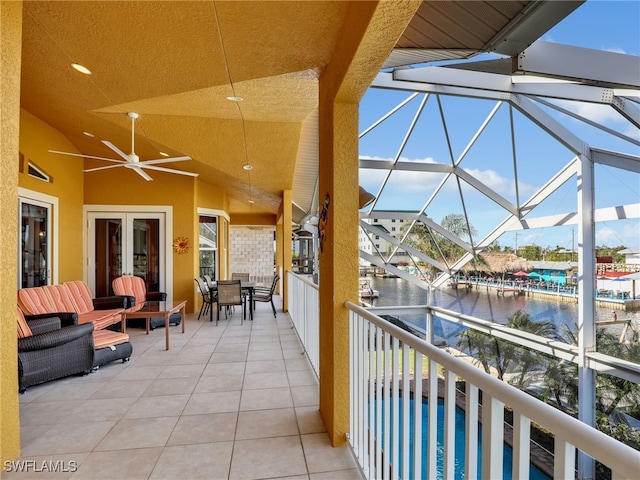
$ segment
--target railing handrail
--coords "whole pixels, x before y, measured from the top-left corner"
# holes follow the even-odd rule
[[[579,353],[577,346],[539,336],[523,331],[515,329],[493,322],[435,306],[420,305],[412,306],[388,306],[367,308],[367,311],[374,312],[413,314],[431,312],[446,320],[480,331],[484,332],[511,342],[575,363],[577,362]],[[597,352],[586,352],[585,355],[589,362],[590,368],[640,384],[640,365]]]
[[[541,401],[503,382],[468,363],[449,354],[351,302],[346,302],[345,306],[351,311],[365,319],[411,347],[477,387],[503,403],[510,406],[539,425],[560,437],[593,458],[609,465],[615,465],[616,470],[627,478],[635,478],[640,470],[640,452],[618,441]]]

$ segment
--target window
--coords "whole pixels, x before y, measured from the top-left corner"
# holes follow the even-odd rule
[[[396,219],[392,219],[391,222],[394,223],[396,222]]]
[[[373,221],[374,223],[378,223],[378,219],[374,219]]]
[[[396,227],[392,227],[391,229],[392,231],[396,231]]]
[[[200,276],[209,275],[213,279],[217,279],[216,274],[216,258],[218,245],[217,240],[217,217],[199,215],[199,270]]]
[[[380,237],[377,235],[375,237],[376,240],[379,240]]]

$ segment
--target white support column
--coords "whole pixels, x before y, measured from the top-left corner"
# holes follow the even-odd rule
[[[579,290],[578,303],[579,383],[579,393],[578,418],[583,422],[591,426],[595,426],[595,371],[589,368],[586,353],[595,349],[595,280],[596,262],[595,258],[594,187],[594,167],[590,151],[580,155],[580,161],[578,166],[577,189],[578,224],[578,286]],[[595,479],[595,463],[592,458],[580,453],[578,461],[578,479]]]

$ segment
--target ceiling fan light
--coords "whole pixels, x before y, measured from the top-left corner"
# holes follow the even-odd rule
[[[249,204],[253,204],[256,203],[252,200],[249,200],[248,202]]]
[[[77,71],[86,75],[91,75],[92,73],[88,68],[80,64],[76,63],[72,63],[71,66]]]

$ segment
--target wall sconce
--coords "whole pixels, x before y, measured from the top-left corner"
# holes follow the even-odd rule
[[[376,198],[374,195],[366,191],[363,187],[359,186],[359,209],[360,209],[364,208],[372,203]]]

